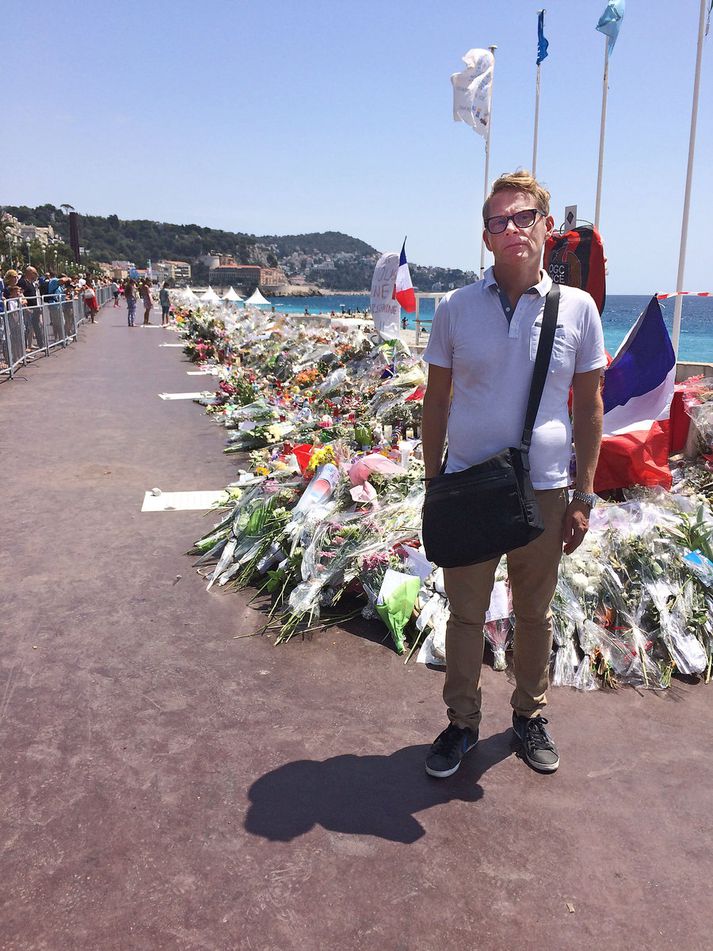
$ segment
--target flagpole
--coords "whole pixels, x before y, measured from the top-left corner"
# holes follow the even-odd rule
[[[700,78],[705,22],[706,5],[709,0],[700,0],[700,16],[691,118],[687,171],[681,233],[679,260],[676,289],[677,295],[675,303],[672,343],[676,359],[678,355],[683,298],[680,293],[683,289],[691,191],[695,146]]]
[[[540,75],[541,67],[538,63],[536,71],[536,89],[535,112],[534,128],[533,147],[532,172],[533,178],[536,178],[538,135],[539,107],[540,93]]]
[[[599,230],[603,168],[605,134],[608,88],[609,38],[605,35],[605,51],[603,81],[602,108],[601,115],[598,172],[595,211],[595,228]]]
[[[492,108],[494,77],[494,64],[496,45],[492,45],[488,48],[493,56],[493,78],[491,82],[490,107],[486,140],[485,145],[485,162],[483,204],[487,198],[489,190],[489,170],[490,146],[493,108]],[[485,245],[484,238],[481,237],[480,271],[479,275],[482,280],[485,268]]]

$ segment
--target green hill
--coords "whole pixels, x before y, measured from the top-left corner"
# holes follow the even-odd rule
[[[131,260],[140,268],[164,258],[189,261],[193,268],[193,279],[197,284],[208,280],[207,266],[195,262],[197,258],[210,252],[234,256],[239,263],[281,266],[288,276],[302,275],[311,285],[338,290],[365,291],[370,288],[373,271],[379,252],[364,241],[336,231],[290,235],[267,235],[259,237],[244,233],[204,227],[196,224],[181,225],[144,219],[124,220],[115,215],[103,216],[80,214],[80,243],[92,261]],[[3,209],[23,223],[44,227],[51,225],[64,242],[69,241],[69,217],[62,208],[46,204],[36,207],[5,205]],[[411,263],[413,284],[420,290],[444,290],[473,281],[474,274],[454,269],[420,266]]]

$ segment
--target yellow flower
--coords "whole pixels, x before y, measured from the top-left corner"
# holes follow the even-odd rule
[[[315,449],[311,456],[307,471],[312,472],[318,467],[327,463],[335,463],[336,459],[332,445],[329,444]]]

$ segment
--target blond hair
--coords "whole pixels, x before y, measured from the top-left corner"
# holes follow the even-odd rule
[[[19,279],[19,274],[15,269],[10,269],[5,272],[4,278],[5,282],[12,282],[16,283]]]
[[[484,203],[482,212],[484,221],[487,220],[490,200],[498,193],[507,189],[520,191],[532,195],[535,201],[536,207],[546,215],[549,215],[550,205],[550,194],[532,175],[529,170],[519,169],[513,172],[504,173],[494,182]]]

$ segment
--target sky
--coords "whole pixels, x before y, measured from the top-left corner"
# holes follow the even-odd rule
[[[79,212],[197,224],[260,235],[336,230],[362,239],[381,251],[398,250],[406,234],[408,259],[419,264],[478,269],[485,156],[483,139],[452,117],[451,74],[463,68],[461,57],[469,48],[495,46],[490,176],[532,164],[538,2],[527,0],[391,0],[269,0],[150,0],[76,0],[69,16],[58,17],[56,3],[35,0],[31,25],[3,47],[7,119],[0,204],[71,203]],[[645,293],[676,289],[700,0],[630,0],[611,61],[601,221],[609,270],[608,293]],[[566,205],[577,203],[579,218],[594,218],[605,38],[594,29],[607,0],[549,0],[544,21],[550,56],[543,62],[537,173],[551,192],[553,214],[559,226]],[[713,29],[704,44],[685,283],[687,290],[713,290],[711,155],[713,151]],[[26,3],[8,0],[5,22],[27,22]]]

